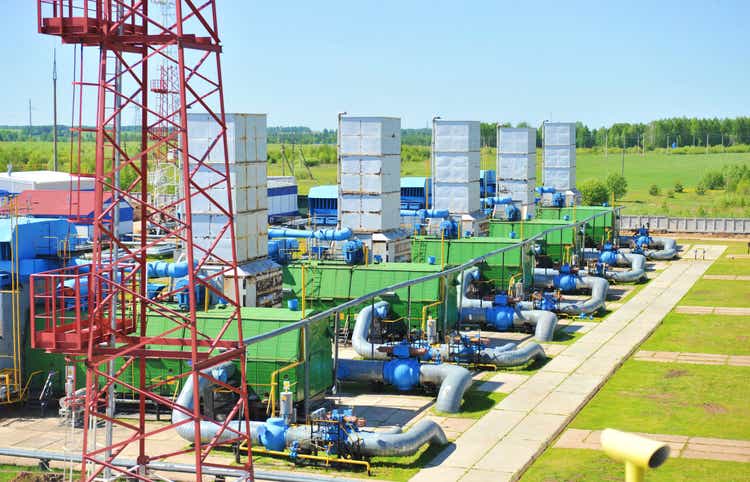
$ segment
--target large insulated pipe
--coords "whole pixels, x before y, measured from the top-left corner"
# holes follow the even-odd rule
[[[173,262],[175,263],[161,261],[147,262],[147,278],[161,278],[165,277],[176,278],[182,278],[188,275],[188,269],[189,265],[186,261],[180,262]]]
[[[457,306],[461,306],[460,320],[469,320],[487,321],[486,316],[487,310],[493,308],[493,302],[479,299],[472,299],[466,295],[471,282],[480,279],[480,272],[478,268],[474,267],[459,275],[458,279],[462,289],[456,295],[460,298],[457,302]],[[552,341],[558,319],[554,313],[542,310],[536,310],[531,306],[525,306],[523,310],[517,309],[513,317],[513,325],[519,327],[529,323],[535,326],[535,340],[543,342]],[[520,308],[525,305],[516,306]]]
[[[400,216],[405,217],[418,217],[421,219],[433,218],[434,219],[439,218],[446,219],[450,217],[450,212],[446,209],[420,209],[416,210],[400,209]]]
[[[609,284],[606,279],[592,276],[579,277],[575,276],[572,288],[576,290],[586,289],[591,291],[591,297],[584,301],[562,300],[558,302],[558,311],[571,315],[588,314],[593,313],[604,307],[609,286]],[[559,272],[555,270],[543,268],[536,268],[534,272],[534,285],[536,288],[547,289],[557,288],[563,291],[573,291],[565,286],[557,286],[555,280],[560,278]],[[534,306],[529,302],[520,303],[522,308]]]
[[[642,247],[643,253],[647,259],[660,260],[667,260],[674,259],[677,254],[677,249],[676,242],[673,238],[655,237],[647,237],[649,244]],[[620,245],[625,246],[635,247],[635,241],[632,236],[620,236],[618,239]],[[658,249],[650,249],[654,247]]]
[[[269,239],[280,238],[298,238],[315,239],[323,241],[342,241],[350,239],[352,237],[353,233],[349,227],[339,229],[300,230],[296,229],[280,228],[269,228],[268,233]]]
[[[425,444],[446,445],[448,440],[442,429],[433,419],[422,419],[407,431],[399,433],[377,432],[353,432],[350,436],[350,440],[358,442],[360,453],[365,456],[408,456],[414,454]]]
[[[360,447],[360,452],[366,456],[405,456],[415,454],[425,443],[447,445],[447,438],[438,424],[432,420],[424,419],[407,431],[398,433],[354,432],[350,433],[350,442],[355,443]],[[311,448],[311,432],[308,425],[286,426],[284,434],[284,442],[287,447],[296,441],[300,448],[304,450]],[[172,413],[172,422],[177,424],[184,422],[176,428],[178,435],[190,442],[194,441],[194,424],[185,421],[191,417],[175,408]],[[193,377],[189,376],[175,402],[189,412],[193,411]],[[253,446],[262,446],[267,428],[266,422],[251,421],[250,426],[250,437]],[[207,442],[213,439],[221,427],[220,424],[208,421],[201,421],[200,426],[201,442]],[[235,431],[244,432],[244,421],[231,421],[224,432],[218,437],[218,442],[223,442],[237,437]],[[225,381],[232,372],[234,366],[229,362],[211,369],[211,375],[218,379]],[[210,381],[204,377],[199,377],[199,390],[205,394],[211,387]],[[446,386],[450,383],[446,376]]]
[[[531,342],[517,347],[510,343],[512,349],[508,349],[508,345],[495,348],[483,348],[478,352],[480,362],[486,364],[492,364],[498,367],[511,367],[524,365],[533,359],[538,359],[547,358],[542,346],[535,342]]]
[[[513,204],[512,197],[508,196],[509,197],[493,197],[483,198],[482,200],[487,206],[504,205]]]
[[[396,386],[403,390],[415,385],[418,380],[419,385],[431,384],[439,387],[436,405],[437,410],[448,413],[454,413],[459,412],[464,393],[472,383],[471,373],[461,366],[448,364],[419,364],[414,359],[372,360],[344,360],[339,361],[337,376],[339,380],[365,383],[374,382],[388,383]],[[419,365],[418,378],[416,381],[412,369]]]
[[[388,312],[389,304],[383,300],[374,304],[369,305],[362,309],[358,314],[352,334],[352,346],[357,354],[367,359],[386,360],[390,358],[387,352],[379,349],[385,345],[370,343],[369,338],[370,330],[374,315],[382,319],[385,318]]]
[[[630,269],[626,271],[605,271],[605,278],[622,283],[637,282],[645,277],[645,268],[646,258],[644,255],[631,253],[617,253],[616,258],[616,266],[630,266]]]
[[[644,254],[648,259],[661,260],[667,260],[674,259],[677,254],[677,249],[676,242],[673,238],[652,237],[652,242],[648,247],[655,246],[661,249],[644,249]]]

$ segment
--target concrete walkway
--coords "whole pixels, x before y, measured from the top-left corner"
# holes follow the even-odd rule
[[[750,316],[750,308],[746,307],[724,307],[704,306],[682,305],[675,308],[675,313],[688,314],[713,314],[722,315],[745,316]]]
[[[706,251],[706,260],[685,259],[674,262],[643,290],[554,358],[538,372],[523,383],[457,439],[455,444],[445,449],[424,469],[410,480],[417,482],[464,481],[500,481],[517,480],[523,472],[544,450],[609,377],[653,331],[677,303],[723,251],[725,246],[698,246]]]
[[[680,435],[650,434],[642,433],[643,436],[666,443],[670,446],[670,457],[681,458],[701,459],[750,463],[750,441],[701,437],[692,437]],[[586,449],[601,450],[600,437],[601,431],[574,429],[567,429],[554,444],[554,448]]]
[[[711,354],[705,353],[681,352],[652,351],[640,350],[633,355],[634,360],[644,361],[694,364],[717,365],[740,366],[750,366],[750,356],[740,355]]]
[[[704,279],[711,280],[724,280],[745,281],[750,281],[750,276],[744,275],[707,275],[709,274],[703,276]]]

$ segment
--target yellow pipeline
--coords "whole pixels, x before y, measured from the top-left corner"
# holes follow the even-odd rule
[[[272,417],[275,413],[276,407],[276,389],[278,385],[277,379],[279,374],[288,370],[299,366],[305,364],[304,360],[299,360],[274,371],[271,376],[271,389],[267,411]]]
[[[271,384],[271,390],[269,398],[269,405],[267,409],[267,414],[269,407],[271,416],[275,415],[276,403],[276,388],[278,385],[277,378],[280,373],[301,365],[305,363],[304,354],[306,349],[305,344],[305,339],[304,334],[300,330],[300,346],[303,359],[292,363],[274,371],[271,375],[270,386]]]
[[[423,306],[422,311],[422,321],[421,328],[423,333],[425,332],[426,328],[427,310],[432,307],[436,306],[442,303],[442,300],[438,300],[430,304]]]
[[[646,469],[659,467],[669,458],[670,449],[667,444],[630,433],[612,429],[605,429],[601,435],[601,443],[603,451],[611,458],[617,461],[625,463],[626,482],[643,482]]]
[[[314,455],[304,454],[297,454],[297,458],[305,460],[323,461],[327,467],[332,463],[337,464],[344,464],[355,465],[363,467],[366,469],[368,475],[370,475],[371,471],[370,463],[364,460],[357,460],[340,457],[334,457]],[[281,451],[276,451],[258,447],[252,447],[251,451],[255,454],[264,455],[269,455],[285,457],[289,457],[289,453]],[[247,448],[246,444],[240,446],[240,450],[246,450]]]

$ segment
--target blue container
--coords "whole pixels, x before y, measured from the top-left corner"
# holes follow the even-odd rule
[[[428,264],[433,265],[437,264],[436,263],[436,257],[434,256],[428,256],[427,260]]]
[[[299,303],[298,299],[294,298],[287,301],[287,305],[289,310],[294,311],[298,311],[299,309]]]

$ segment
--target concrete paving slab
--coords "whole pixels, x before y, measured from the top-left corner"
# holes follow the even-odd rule
[[[474,468],[484,470],[504,472],[508,472],[516,474],[520,472],[543,451],[544,446],[537,441],[527,440],[503,440],[497,444],[476,464]]]
[[[581,365],[586,358],[587,357],[581,355],[571,356],[567,355],[565,351],[555,357],[543,367],[539,371],[539,373],[555,372],[564,373],[566,374],[571,372]]]
[[[480,391],[503,393],[510,393],[527,380],[530,376],[526,375],[500,372],[500,373],[495,374],[488,380],[478,385],[476,389]]]
[[[550,414],[570,416],[578,412],[589,398],[589,393],[575,393],[557,391],[553,392],[538,405],[533,409],[532,413]]]
[[[514,480],[512,472],[500,472],[492,470],[485,470],[471,469],[459,480],[462,482],[509,482]]]
[[[430,467],[420,470],[415,476],[410,479],[410,482],[454,482],[459,480],[467,470],[463,468],[444,467],[440,466],[441,467]]]

